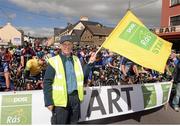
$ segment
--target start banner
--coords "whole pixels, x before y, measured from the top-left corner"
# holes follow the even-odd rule
[[[84,100],[81,104],[81,115],[80,122],[85,121],[96,120],[120,115],[124,115],[130,113],[146,110],[158,107],[168,102],[172,86],[172,82],[163,82],[159,83],[143,84],[125,85],[112,86],[92,87],[86,87],[84,91],[85,96]],[[44,98],[42,89],[35,91],[28,91],[6,92],[0,92],[0,125],[14,124],[18,125],[20,124],[24,125],[39,124],[50,124],[50,119],[52,114],[44,105]]]

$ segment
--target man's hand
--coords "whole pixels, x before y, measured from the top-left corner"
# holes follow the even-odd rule
[[[51,105],[47,107],[50,111],[52,111],[54,107],[55,106]]]
[[[94,62],[96,59],[96,54],[94,53],[92,53],[90,59],[89,57],[89,62],[87,63],[94,63]]]

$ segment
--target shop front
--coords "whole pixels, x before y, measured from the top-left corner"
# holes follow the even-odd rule
[[[174,26],[170,27],[165,27],[153,29],[149,29],[160,37],[172,43],[173,43],[173,45],[172,49],[176,50],[176,51],[180,52],[180,26]]]

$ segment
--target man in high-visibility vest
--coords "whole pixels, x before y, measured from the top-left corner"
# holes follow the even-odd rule
[[[83,69],[79,60],[76,56],[72,55],[73,43],[73,36],[67,35],[62,37],[61,38],[60,43],[61,53],[49,59],[48,60],[48,66],[45,73],[44,80],[44,89],[43,87],[45,105],[51,112],[52,110],[51,124],[75,124],[78,122],[80,115],[80,104],[83,100],[84,94],[83,86],[84,78],[88,78],[88,75],[91,69],[96,58],[95,54],[91,55],[90,60],[89,58],[89,63],[83,66]]]

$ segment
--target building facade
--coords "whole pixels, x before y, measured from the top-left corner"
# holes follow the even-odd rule
[[[56,42],[56,40],[60,40],[61,37],[65,35],[71,35],[75,36],[76,39],[75,44],[82,45],[101,45],[112,30],[112,28],[109,28],[102,25],[101,23],[97,22],[89,21],[87,17],[81,17],[79,21],[74,24],[72,24],[68,23],[66,28],[59,31],[58,33],[54,34],[55,35],[54,37],[59,39],[55,39],[55,44]],[[55,29],[54,30],[55,32]]]
[[[161,27],[177,26],[180,25],[180,0],[162,0],[162,10],[161,14],[162,12],[161,17]]]
[[[155,31],[159,36],[168,41],[173,43],[173,49],[178,50],[176,51],[180,51],[180,0],[162,0],[162,4],[161,21],[161,26],[160,28],[155,30]]]
[[[22,32],[18,30],[9,23],[6,24],[6,25],[1,28],[0,29],[0,45],[12,45],[10,44],[15,45],[22,45],[22,35],[23,37],[22,33],[23,34]]]
[[[104,27],[106,26],[101,26],[87,25],[82,34],[81,37],[80,45],[93,45],[98,46],[102,45],[102,44],[106,39],[112,31],[113,29],[114,28]]]

